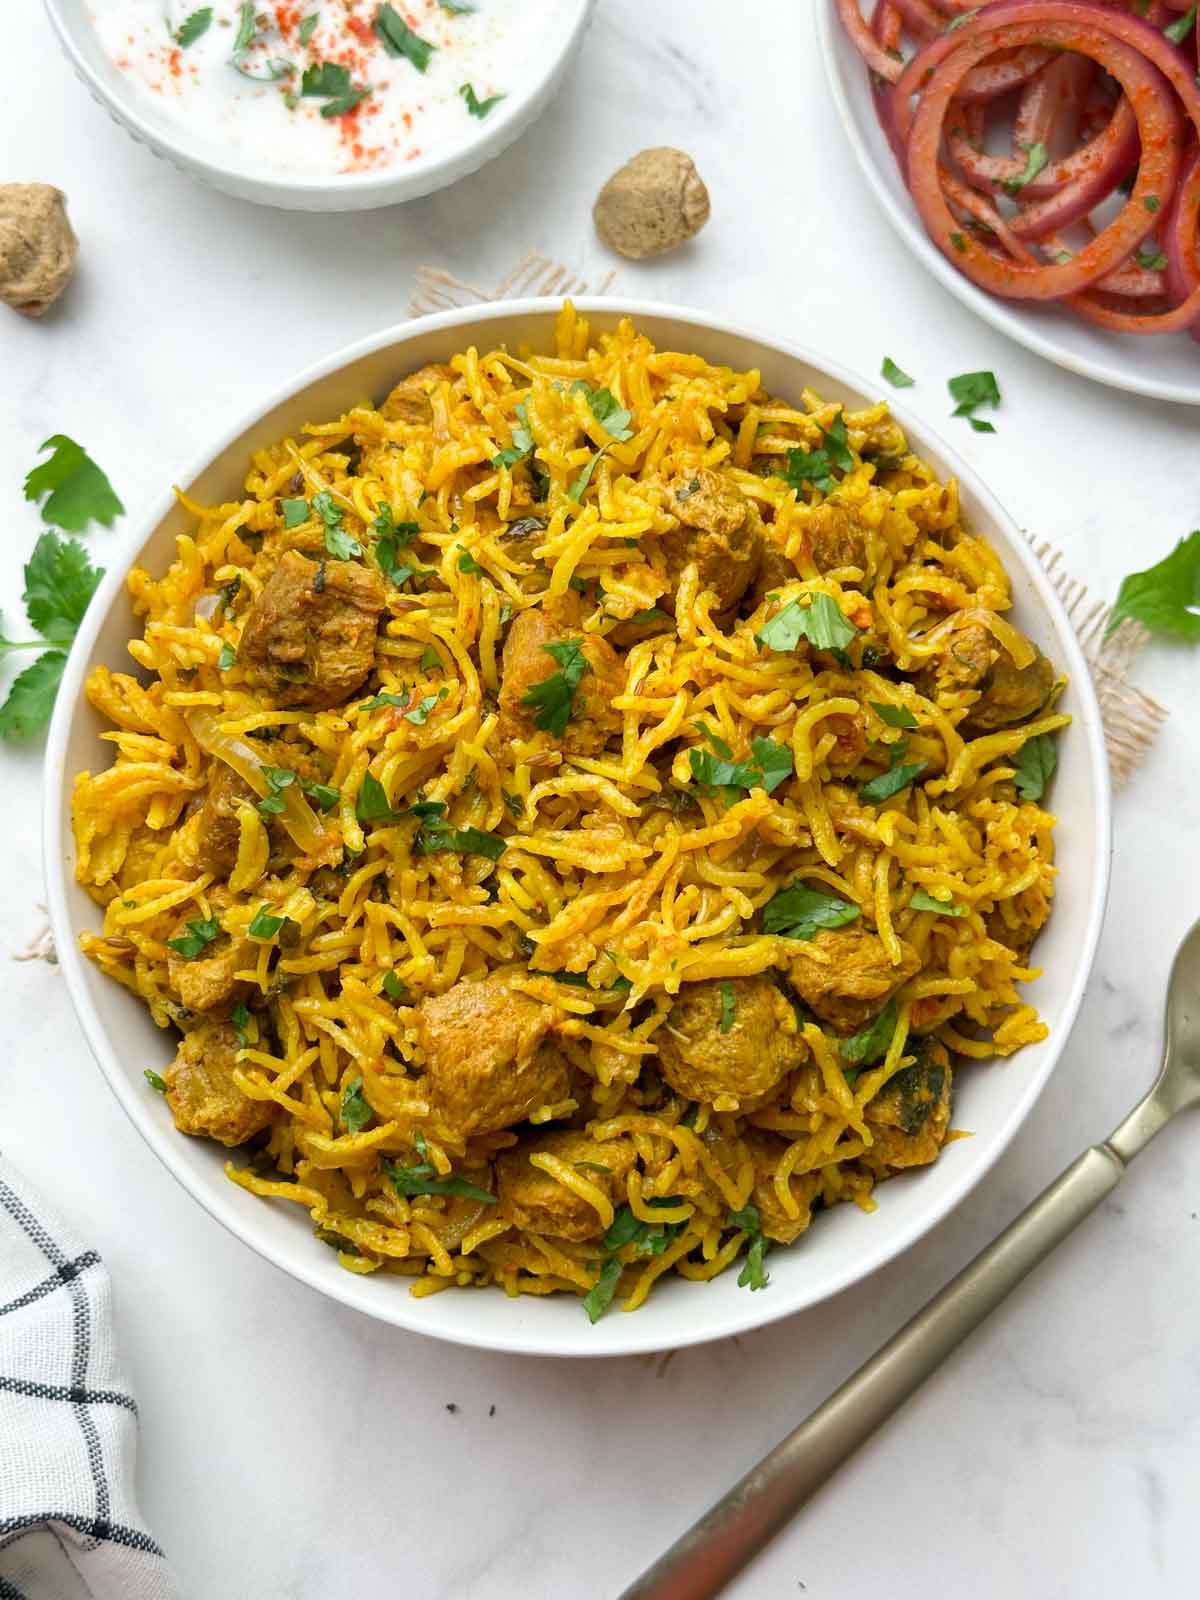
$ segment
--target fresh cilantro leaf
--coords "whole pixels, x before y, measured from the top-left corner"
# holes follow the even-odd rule
[[[81,446],[64,434],[56,434],[45,440],[38,452],[53,451],[50,458],[30,470],[24,481],[25,500],[37,501],[46,496],[40,507],[43,521],[68,532],[82,532],[93,520],[108,528],[125,509],[104,473]]]
[[[439,819],[422,821],[415,838],[415,847],[418,854],[456,853],[480,856],[496,862],[506,849],[506,842],[501,835],[471,827],[456,829]]]
[[[894,728],[914,729],[918,727],[918,720],[906,706],[887,703],[869,702],[870,706],[887,726]]]
[[[483,569],[471,553],[460,547],[460,552],[457,563],[458,570],[463,573],[473,575],[481,574]]]
[[[1154,566],[1126,577],[1122,582],[1106,630],[1110,634],[1124,619],[1134,619],[1155,633],[1175,637],[1191,643],[1200,642],[1200,530],[1196,530],[1179,542],[1171,553]]]
[[[653,606],[636,613],[625,620],[634,624],[645,624],[653,622],[663,621],[667,620],[667,613],[657,606]]]
[[[493,466],[510,468],[518,462],[531,454],[534,448],[534,441],[528,418],[527,402],[521,400],[515,407],[515,420],[511,428],[511,445],[490,459]]]
[[[720,759],[706,751],[695,749],[689,750],[689,760],[694,780],[709,789],[732,788],[749,789],[762,786],[769,794],[792,773],[793,766],[791,749],[767,737],[756,737],[752,741],[753,761],[739,762]]]
[[[827,892],[811,889],[797,880],[787,888],[776,893],[763,909],[763,928],[765,933],[802,940],[811,940],[819,929],[835,929],[856,920],[861,914],[859,906]]]
[[[953,415],[967,417],[976,432],[995,432],[993,425],[974,417],[973,412],[981,405],[999,406],[1001,395],[994,373],[990,371],[979,371],[959,375],[948,379],[948,387],[952,398],[956,403]]]
[[[184,958],[189,960],[198,958],[208,946],[221,935],[221,925],[216,918],[204,920],[189,920],[187,924],[188,934],[165,941],[168,947]]]
[[[298,31],[299,44],[305,47],[309,44],[320,20],[318,12],[312,12],[305,16],[301,22]]]
[[[356,801],[356,815],[359,822],[370,822],[381,821],[390,823],[401,819],[406,813],[393,810],[388,801],[384,786],[368,771],[363,777]],[[403,702],[396,702],[395,697],[379,696],[380,700],[387,699],[389,703],[408,703],[406,698]]]
[[[749,1287],[752,1291],[767,1288],[771,1277],[764,1267],[764,1257],[768,1247],[767,1241],[763,1233],[758,1233],[753,1237],[748,1250],[746,1260],[737,1280],[738,1287]]]
[[[732,983],[724,979],[719,986],[721,1005],[721,1010],[718,1028],[722,1035],[727,1034],[732,1028],[736,1014],[736,999]]]
[[[1161,202],[1159,196],[1151,194],[1144,197],[1143,205],[1148,212],[1155,213],[1159,210]]]
[[[326,550],[336,559],[346,560],[362,555],[362,545],[341,527],[344,514],[343,509],[328,490],[323,490],[313,498],[312,508],[320,518],[324,526],[324,542]]]
[[[425,73],[436,46],[417,35],[402,19],[389,3],[382,4],[374,19],[373,28],[390,55],[407,59],[420,73]]]
[[[1046,145],[1039,141],[1025,147],[1026,163],[1021,173],[1004,181],[1001,186],[1010,197],[1014,197],[1039,175],[1049,162],[1049,153]]]
[[[387,706],[398,708],[408,707],[410,695],[399,695],[387,692],[381,692],[360,704],[359,710],[372,710]]]
[[[384,975],[382,986],[384,991],[393,1002],[399,1003],[407,997],[407,987],[392,970]]]
[[[427,720],[432,710],[447,696],[448,692],[447,688],[443,688],[436,693],[423,697],[415,707],[403,713],[404,719],[415,725],[423,725]]]
[[[966,908],[952,901],[941,901],[920,888],[913,891],[909,904],[912,909],[955,917],[960,917],[966,914]]]
[[[41,732],[50,720],[57,691],[67,660],[66,654],[59,650],[47,650],[16,677],[0,710],[0,738],[7,740],[23,740]]]
[[[256,29],[254,5],[248,0],[244,0],[240,7],[238,32],[235,37],[233,48],[235,55],[248,47],[254,38]]]
[[[949,238],[951,243],[955,249],[961,253],[965,253],[967,246],[965,237],[962,232],[955,231],[950,233]]]
[[[301,498],[286,498],[281,501],[281,505],[285,527],[290,529],[300,525],[307,521],[310,516],[310,508],[307,499]]]
[[[281,797],[281,791],[295,783],[296,773],[291,769],[266,765],[261,769],[268,785],[268,794],[257,801],[256,808],[263,817],[282,814],[285,809],[285,802]]]
[[[887,771],[864,783],[859,789],[859,799],[873,803],[880,803],[895,795],[911,784],[926,768],[926,762],[903,764],[897,759],[904,749],[906,741],[900,741],[891,747],[891,764]]]
[[[574,695],[589,665],[580,640],[570,639],[541,647],[558,663],[560,670],[532,686],[522,699],[521,704],[535,708],[534,727],[551,732],[556,738],[563,738],[573,710]]]
[[[594,417],[614,440],[625,441],[632,436],[631,420],[633,414],[622,406],[608,388],[594,389],[585,380],[579,379],[571,385],[571,393],[579,392],[584,394]]]
[[[272,915],[264,904],[256,912],[247,930],[249,937],[266,941],[274,939],[289,919],[284,916]]]
[[[837,602],[823,592],[812,592],[807,607],[799,600],[791,601],[766,623],[756,636],[758,645],[779,651],[794,651],[801,638],[807,638],[816,649],[843,650],[857,635],[858,630],[845,616]]]
[[[459,94],[464,98],[469,114],[478,119],[482,119],[499,103],[507,96],[503,94],[496,94],[484,100],[479,100],[473,87],[470,83],[465,83],[459,87]]]
[[[905,372],[889,357],[885,355],[881,369],[881,374],[893,387],[902,388],[914,386],[915,380]]]
[[[894,998],[889,1000],[879,1015],[863,1029],[849,1038],[839,1042],[838,1051],[845,1061],[863,1066],[873,1063],[885,1055],[895,1033],[898,1015],[897,1003]]]
[[[427,671],[437,669],[444,670],[444,664],[436,648],[432,645],[427,645],[423,651],[419,661],[419,666],[422,671]]]
[[[340,1104],[340,1114],[341,1122],[351,1134],[358,1134],[372,1118],[374,1110],[363,1095],[363,1080],[360,1074],[352,1080],[343,1091]]]
[[[356,87],[352,85],[350,72],[346,67],[334,62],[311,63],[305,70],[301,80],[301,96],[325,98],[327,102],[321,109],[322,118],[333,118],[349,112],[372,91],[370,86]]]
[[[463,1197],[487,1204],[496,1204],[496,1196],[460,1177],[438,1178],[434,1175],[435,1169],[425,1162],[413,1167],[406,1167],[396,1162],[385,1161],[383,1165],[388,1178],[399,1194],[408,1197],[424,1195],[446,1195]]]
[[[593,1326],[602,1317],[609,1308],[615,1295],[623,1269],[622,1262],[613,1255],[602,1266],[597,1282],[584,1297],[582,1304]]]
[[[1138,267],[1146,271],[1159,272],[1166,270],[1168,263],[1166,255],[1156,246],[1151,246],[1140,248],[1135,252],[1135,260]]]
[[[787,466],[779,476],[798,492],[807,484],[827,495],[837,486],[832,471],[836,467],[849,472],[855,463],[847,442],[844,419],[840,413],[824,436],[824,444],[814,452],[799,448],[788,451]]]
[[[302,780],[301,786],[305,795],[314,800],[322,813],[327,813],[337,805],[340,799],[340,790],[333,786],[306,780]]]
[[[231,1020],[239,1039],[240,1044],[244,1047],[248,1044],[248,1032],[250,1021],[250,1014],[244,1000],[233,1009]]]
[[[761,1218],[758,1208],[752,1204],[748,1204],[738,1210],[730,1212],[727,1220],[730,1227],[746,1232],[755,1233],[761,1231]]]
[[[75,540],[64,540],[48,531],[40,536],[24,569],[25,588],[23,597],[28,619],[37,632],[54,644],[69,644],[74,637],[94,592],[104,574],[104,569],[93,568],[85,548]]]
[[[701,719],[697,719],[694,725],[699,732],[704,736],[718,755],[729,761],[733,760],[733,751],[726,741],[713,732],[709,726]]]
[[[1189,34],[1194,32],[1196,27],[1197,5],[1192,5],[1188,11],[1172,23],[1163,28],[1163,34],[1174,43],[1181,45],[1185,42]]]
[[[1041,799],[1057,765],[1057,749],[1054,737],[1048,733],[1043,733],[1027,740],[1013,759],[1015,771],[1014,780],[1018,793],[1023,800],[1035,802]]]
[[[161,1094],[167,1093],[168,1086],[164,1078],[154,1070],[147,1068],[144,1072],[144,1076],[149,1086]]]
[[[568,489],[568,496],[572,501],[579,502],[586,491],[596,467],[606,451],[607,446],[595,452]]]
[[[235,648],[227,642],[223,642],[217,660],[217,669],[223,672],[230,670],[237,663],[237,653]]]
[[[187,48],[204,34],[211,25],[213,17],[213,7],[205,6],[194,11],[183,21],[173,36],[176,44],[182,48]]]

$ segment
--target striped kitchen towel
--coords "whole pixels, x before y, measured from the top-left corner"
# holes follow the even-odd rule
[[[144,1526],[133,1495],[138,1409],[120,1373],[115,1347],[109,1275],[96,1252],[85,1248],[0,1157],[0,1600],[171,1600],[179,1594],[159,1547]]]

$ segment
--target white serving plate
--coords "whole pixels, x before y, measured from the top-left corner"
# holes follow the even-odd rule
[[[1005,300],[986,293],[957,271],[928,238],[873,109],[868,69],[841,25],[834,0],[816,0],[815,9],[820,51],[835,104],[861,170],[892,226],[921,262],[958,299],[1005,335],[1063,368],[1121,390],[1190,405],[1200,405],[1200,345],[1185,333],[1150,337],[1116,333],[1097,326],[1057,306]]]
[[[469,127],[467,140],[440,153],[420,158],[391,170],[313,178],[271,172],[229,158],[212,139],[190,135],[138,94],[106,54],[88,15],[93,0],[45,0],[46,12],[78,77],[100,106],[135,139],[188,175],[239,198],[288,210],[339,212],[379,208],[424,196],[468,176],[510,146],[546,110],[579,49],[596,0],[558,0],[553,20],[542,42],[542,63],[487,116]]]
[[[1064,704],[1076,720],[1062,735],[1052,802],[1060,818],[1058,903],[1036,952],[1045,973],[1031,991],[1050,1027],[1050,1038],[1003,1063],[966,1068],[959,1077],[954,1121],[976,1135],[949,1145],[936,1165],[882,1186],[873,1216],[846,1205],[820,1217],[796,1247],[771,1251],[769,1288],[754,1293],[738,1288],[732,1271],[707,1284],[665,1280],[636,1315],[613,1310],[593,1328],[574,1297],[508,1299],[499,1291],[449,1291],[417,1301],[398,1278],[353,1276],[313,1237],[307,1212],[293,1205],[262,1200],[231,1184],[223,1174],[224,1148],[177,1134],[166,1104],[145,1086],[144,1068],[163,1069],[173,1055],[172,1038],[154,1026],[142,1005],[80,956],[77,935],[100,926],[100,911],[74,882],[69,800],[74,773],[108,765],[112,750],[98,738],[103,725],[82,694],[83,678],[95,662],[129,670],[126,641],[138,634],[123,579],[133,560],[159,572],[173,559],[175,535],[189,530],[189,519],[170,494],[109,568],[71,651],[48,739],[44,837],[50,915],[62,968],[85,1035],[116,1097],[157,1156],[209,1212],[264,1257],[334,1299],[402,1328],[469,1345],[538,1355],[615,1355],[677,1347],[737,1334],[816,1303],[864,1277],[911,1245],[956,1206],[995,1161],[1032,1108],[1066,1044],[1091,969],[1106,899],[1110,849],[1109,787],[1099,711],[1079,646],[1053,587],[1013,523],[965,461],[898,406],[894,409],[913,446],[945,475],[958,477],[968,522],[991,538],[1013,578],[1016,622],[1070,676]],[[532,299],[450,312],[389,330],[326,358],[268,398],[177,479],[191,496],[212,503],[238,496],[251,449],[387,390],[405,373],[471,345],[548,346],[557,306]],[[577,302],[597,325],[628,315],[661,347],[695,352],[739,369],[758,367],[772,393],[796,396],[806,384],[851,406],[875,398],[872,385],[782,341],[724,325],[700,312],[608,297]],[[162,464],[164,486],[175,476],[171,463]]]

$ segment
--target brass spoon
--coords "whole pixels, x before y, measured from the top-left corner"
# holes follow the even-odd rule
[[[1130,1162],[1177,1112],[1200,1102],[1200,924],[1196,922],[1177,951],[1168,986],[1163,1064],[1153,1088],[1105,1141],[1085,1151],[1018,1218],[811,1415],[773,1449],[623,1593],[620,1600],[703,1600],[718,1593],[780,1530],[868,1437],[899,1409],[917,1388],[1055,1247],[1084,1220],[1117,1185]]]

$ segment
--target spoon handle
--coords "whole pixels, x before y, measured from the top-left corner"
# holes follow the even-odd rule
[[[1088,1149],[1010,1225],[830,1397],[783,1440],[621,1594],[621,1600],[702,1600],[715,1595],[749,1562],[872,1433],[891,1417],[921,1384],[987,1316],[1117,1185],[1126,1166],[1109,1144]]]

